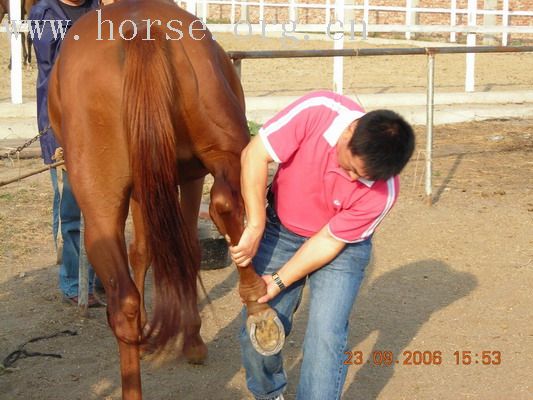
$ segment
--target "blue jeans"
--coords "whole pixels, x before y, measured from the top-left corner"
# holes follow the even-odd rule
[[[340,399],[348,367],[344,364],[347,342],[349,318],[369,260],[371,251],[371,239],[358,243],[348,244],[333,261],[308,276],[310,291],[309,318],[303,346],[303,358],[297,395],[298,400],[329,400]],[[242,310],[243,324],[239,335],[243,364],[245,368],[248,388],[257,399],[271,399],[283,392],[287,382],[281,353],[266,357],[256,352],[251,343],[245,327],[246,316],[246,308]],[[258,251],[253,261],[257,273],[261,275],[270,274],[280,269],[294,254],[306,240],[283,227],[271,207],[268,207],[266,228]],[[277,313],[284,326],[286,337],[291,332],[293,315],[300,301],[306,280],[302,279],[289,287],[272,300],[269,304]]]
[[[62,293],[67,297],[73,297],[78,296],[79,251],[80,249],[80,219],[81,213],[71,189],[66,171],[63,171],[63,185],[62,192],[60,193],[56,168],[50,170],[54,193],[53,204],[53,234],[56,250],[59,228],[63,239],[62,262],[59,267],[59,286]],[[89,293],[92,293],[95,274],[91,266],[89,269]]]

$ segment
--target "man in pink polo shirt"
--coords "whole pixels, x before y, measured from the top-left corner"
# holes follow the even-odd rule
[[[242,191],[247,213],[247,225],[238,245],[229,249],[237,265],[246,266],[252,261],[257,272],[265,281],[267,294],[257,301],[269,303],[283,323],[286,336],[291,332],[293,314],[299,303],[306,280],[310,286],[309,319],[304,341],[303,358],[297,395],[298,400],[339,400],[346,375],[344,361],[347,342],[349,317],[370,256],[372,234],[397,200],[399,186],[398,175],[411,157],[414,147],[413,129],[397,114],[386,109],[367,113],[357,104],[348,98],[328,91],[318,91],[306,95],[283,110],[266,123],[242,153]],[[287,383],[281,353],[264,357],[253,349],[243,321],[240,337],[243,363],[246,370],[248,388],[257,399],[280,399]],[[268,165],[271,161],[278,163],[279,167],[270,190],[266,196]],[[242,316],[246,321],[246,308]]]

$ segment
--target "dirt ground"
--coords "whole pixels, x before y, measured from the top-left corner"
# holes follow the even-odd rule
[[[242,83],[247,96],[297,95],[316,89],[332,89],[333,63],[331,58],[301,58],[294,59],[244,60],[242,67]],[[427,84],[427,60],[425,56],[377,56],[344,58],[344,91],[349,94],[364,93],[391,93],[424,92]],[[515,90],[529,90],[533,81],[533,53],[502,53],[498,54],[476,54],[476,70],[475,79],[477,91]],[[217,39],[227,51],[234,50],[286,50],[329,49],[333,48],[332,40],[293,40],[258,36],[245,36],[243,31],[240,36],[229,34],[216,34]],[[465,71],[465,54],[437,55],[435,66],[435,92],[447,92],[464,91]],[[0,35],[0,102],[10,99],[8,60],[9,54],[7,35]],[[362,41],[357,35],[354,40],[345,40],[345,48],[402,47],[410,47],[404,44],[384,43],[376,40]],[[28,100],[35,98],[35,82],[37,74],[35,66],[32,70],[23,70],[23,97]]]
[[[497,120],[435,127],[434,206],[427,207],[423,191],[423,171],[424,127],[417,127],[417,151],[402,176],[402,190],[398,203],[374,236],[373,258],[351,319],[350,349],[364,353],[363,365],[350,365],[343,398],[352,400],[387,399],[443,399],[524,400],[532,398],[533,326],[531,288],[533,284],[533,120]],[[0,400],[120,399],[118,355],[103,309],[91,310],[89,318],[80,318],[76,310],[62,303],[57,288],[57,271],[50,231],[51,195],[49,176],[44,173],[0,189],[0,360],[29,339],[70,329],[78,332],[76,337],[60,337],[27,345],[28,350],[61,354],[63,359],[38,357],[16,361],[13,370],[0,375]],[[202,333],[210,352],[206,366],[190,366],[181,359],[157,368],[143,360],[143,384],[145,399],[207,399],[224,400],[249,399],[236,338],[240,322],[240,302],[236,292],[237,275],[234,266],[201,272],[212,306],[201,300],[203,322]],[[291,94],[329,85],[329,67],[315,60],[244,63],[244,84],[247,95]],[[349,87],[359,91],[378,92],[413,90],[425,86],[424,58],[412,57],[398,66],[386,57],[373,59],[371,68],[369,58],[352,61],[357,71]],[[484,68],[479,56],[480,83],[489,88],[526,88],[533,80],[532,55],[492,55]],[[308,299],[307,291],[283,353],[289,380],[286,399],[295,399]],[[443,90],[461,90],[463,57],[443,56],[448,60],[439,64],[438,83]],[[27,160],[20,163],[1,162],[0,181],[43,165],[40,160]],[[408,365],[408,355],[426,351],[442,353],[441,365]],[[379,356],[391,351],[399,362],[389,366],[376,366]],[[455,352],[472,352],[472,364],[457,366]],[[501,364],[482,365],[482,351],[489,351],[495,363],[500,352]],[[245,43],[266,49],[260,43],[235,41],[226,46],[240,50]],[[0,99],[6,98],[8,91],[2,77]],[[7,76],[3,57],[0,76]]]

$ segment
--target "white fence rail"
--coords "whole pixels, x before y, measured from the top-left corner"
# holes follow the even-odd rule
[[[443,14],[448,16],[450,28],[457,26],[457,18],[461,15],[467,16],[471,14],[474,6],[476,16],[501,16],[501,27],[509,27],[509,17],[533,17],[533,10],[523,11],[525,10],[510,11],[509,0],[503,0],[502,9],[477,9],[477,2],[468,1],[468,8],[457,8],[457,0],[450,0],[450,8],[434,7],[421,7],[413,6],[413,0],[405,0],[405,6],[389,6],[371,5],[369,0],[359,0],[363,4],[346,4],[343,0],[343,14],[348,15],[350,11],[362,11],[363,19],[368,25],[370,13],[374,11],[403,13],[406,28],[412,26],[416,15],[431,14]],[[324,25],[327,26],[330,22],[332,8],[336,10],[341,2],[333,0],[335,6],[331,6],[331,0],[324,0],[324,4],[306,4],[298,3],[294,0],[286,0],[279,3],[262,1],[210,0],[179,0],[175,2],[183,6],[196,1],[197,15],[207,24],[209,17],[209,5],[222,6],[231,5],[229,21],[232,26],[235,22],[238,8],[241,21],[249,14],[249,9],[259,8],[259,20],[265,21],[265,9],[272,8],[288,8],[289,21],[296,21],[297,9],[307,10],[311,9],[324,10]],[[502,33],[501,44],[505,46],[508,40],[508,32],[504,28],[495,32],[487,30],[486,33]],[[456,42],[456,33],[462,31],[450,29],[450,42]],[[412,30],[404,29],[406,39],[410,39]],[[417,32],[433,33],[433,30],[420,30]],[[531,24],[527,33],[531,33]],[[186,9],[193,11],[192,7]]]
[[[412,6],[418,2],[414,0],[405,0],[405,6],[384,6],[372,5],[372,0],[349,0],[360,4],[346,4],[344,0],[326,0],[321,4],[302,4],[294,0],[285,0],[282,4],[268,1],[206,0],[179,0],[175,2],[196,15],[214,32],[238,32],[246,23],[246,29],[258,34],[265,32],[287,32],[287,25],[265,20],[269,9],[278,8],[287,9],[288,22],[292,21],[289,33],[306,32],[317,32],[326,34],[332,40],[334,49],[342,49],[347,36],[354,40],[356,34],[364,38],[369,33],[404,33],[407,40],[417,33],[449,33],[449,40],[454,43],[457,39],[457,33],[467,34],[467,45],[472,46],[476,45],[476,34],[501,34],[501,46],[507,46],[509,34],[524,34],[533,36],[533,10],[512,11],[509,7],[509,0],[503,0],[502,9],[495,10],[477,9],[477,0],[468,0],[468,8],[457,8],[457,0],[450,0],[450,8],[437,8]],[[22,69],[21,36],[11,33],[11,56],[12,60],[11,81],[11,102],[17,104],[22,103]],[[369,24],[371,12],[403,13],[405,24]],[[421,25],[416,23],[416,16],[425,14],[445,14],[450,24]],[[307,24],[298,23],[298,10],[314,10],[323,12],[321,23]],[[210,6],[225,6],[229,9],[228,24],[214,23],[209,17]],[[332,87],[338,92],[342,92],[343,61],[341,57],[334,57],[334,79]],[[474,76],[474,54],[468,54],[467,59],[465,91],[473,91],[475,87]],[[10,15],[11,22],[20,24],[20,0],[10,0],[10,9],[15,11]],[[500,16],[500,25],[477,25],[478,16]],[[510,26],[511,17],[521,17],[532,18],[527,26]],[[258,13],[259,25],[246,22],[251,9]],[[467,16],[467,25],[457,25],[458,16]],[[10,24],[4,23],[0,28],[0,32],[12,32]],[[349,16],[356,12],[362,13],[362,19],[356,21]],[[25,25],[19,31],[28,30]]]

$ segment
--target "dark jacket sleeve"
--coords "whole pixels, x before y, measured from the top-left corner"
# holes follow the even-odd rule
[[[30,29],[38,64],[37,93],[37,108],[38,124],[39,132],[49,127],[48,104],[48,86],[50,74],[59,54],[60,49],[64,34],[69,27],[66,16],[57,3],[53,0],[40,0],[37,4],[32,7],[29,16],[31,23]],[[43,158],[45,163],[49,164],[53,162],[51,158],[58,146],[53,133],[50,128],[47,133],[41,136],[40,140]],[[99,7],[99,0],[92,0],[90,8],[95,9]]]
[[[38,128],[40,132],[49,126],[48,108],[47,104],[48,92],[48,84],[51,71],[58,54],[61,42],[61,37],[57,35],[57,31],[53,30],[52,23],[59,24],[54,15],[47,10],[35,5],[30,12],[31,28],[33,31],[33,43],[38,64],[37,91],[37,110]],[[39,139],[40,140],[42,155],[45,163],[49,164],[53,162],[51,158],[55,151],[58,145],[51,129]]]

